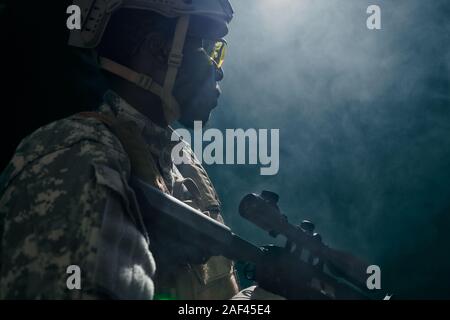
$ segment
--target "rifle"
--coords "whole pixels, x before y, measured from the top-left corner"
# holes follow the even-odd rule
[[[255,281],[261,288],[289,299],[381,299],[386,295],[380,290],[368,290],[366,285],[368,264],[348,253],[331,248],[323,243],[319,234],[313,232],[315,228],[310,221],[304,221],[299,227],[289,223],[287,217],[281,213],[277,205],[278,197],[275,193],[264,191],[260,194],[248,194],[240,201],[239,214],[274,237],[281,235],[287,239],[285,247],[272,245],[259,247],[234,234],[231,229],[175,198],[164,193],[136,177],[132,177],[131,183],[142,211],[152,213],[143,215],[151,218],[151,223],[171,237],[195,247],[206,249],[209,256],[223,256],[232,260],[246,262],[248,266],[246,272],[248,278]]]

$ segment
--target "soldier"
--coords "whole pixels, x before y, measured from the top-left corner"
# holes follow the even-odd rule
[[[76,2],[82,9],[83,29],[71,32],[69,43],[73,46],[90,49],[103,70],[110,89],[104,94],[104,103],[95,111],[82,113],[52,123],[39,129],[22,141],[2,176],[0,187],[1,245],[0,299],[97,299],[101,298],[130,299],[172,298],[177,299],[229,299],[239,291],[232,262],[222,257],[214,257],[202,262],[202,254],[192,254],[181,244],[172,243],[160,232],[143,223],[144,212],[140,210],[129,182],[131,174],[139,174],[161,190],[171,194],[222,223],[219,199],[207,174],[188,146],[183,150],[191,156],[192,163],[174,166],[171,160],[171,151],[174,144],[170,124],[177,120],[189,127],[194,120],[207,121],[211,110],[216,106],[219,93],[217,82],[223,78],[222,65],[226,45],[224,39],[234,12],[227,0],[122,1],[112,0],[99,1],[92,0]],[[68,290],[67,271],[70,265],[80,267],[80,290]]]

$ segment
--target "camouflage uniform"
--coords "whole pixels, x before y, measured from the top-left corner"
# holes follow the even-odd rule
[[[129,157],[117,136],[101,121],[95,118],[76,115],[40,128],[22,141],[10,163],[3,173],[0,183],[0,230],[1,234],[0,259],[0,298],[40,298],[47,299],[94,298],[150,299],[157,295],[180,299],[229,299],[238,291],[232,263],[223,257],[214,257],[202,265],[182,265],[174,267],[159,265],[152,254],[152,236],[157,235],[159,230],[151,230],[143,222],[143,214],[139,208],[133,191],[128,183],[132,170]],[[148,161],[155,163],[159,169],[157,174],[161,179],[160,189],[173,195],[183,201],[222,222],[218,197],[205,171],[197,161],[175,167],[172,162],[170,154],[175,142],[171,142],[172,129],[158,127],[110,90],[105,95],[105,103],[99,108],[99,112],[134,125],[148,144],[153,158]],[[81,290],[68,290],[66,282],[68,276],[66,272],[68,265],[78,265],[81,270]],[[183,151],[192,154],[192,150],[187,147]]]

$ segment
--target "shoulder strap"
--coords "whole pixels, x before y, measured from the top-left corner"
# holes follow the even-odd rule
[[[132,174],[144,181],[167,193],[169,192],[162,176],[156,164],[156,162],[147,144],[136,126],[131,122],[121,121],[112,116],[95,112],[82,112],[77,115],[83,118],[92,118],[101,122],[107,126],[114,135],[118,138],[122,145],[130,160]]]

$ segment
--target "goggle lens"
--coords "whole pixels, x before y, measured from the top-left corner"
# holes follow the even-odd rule
[[[221,68],[224,62],[227,51],[227,44],[225,40],[221,39],[222,40],[214,41],[208,41],[204,40],[203,43],[203,47],[211,59],[212,60],[214,61],[218,68]]]

